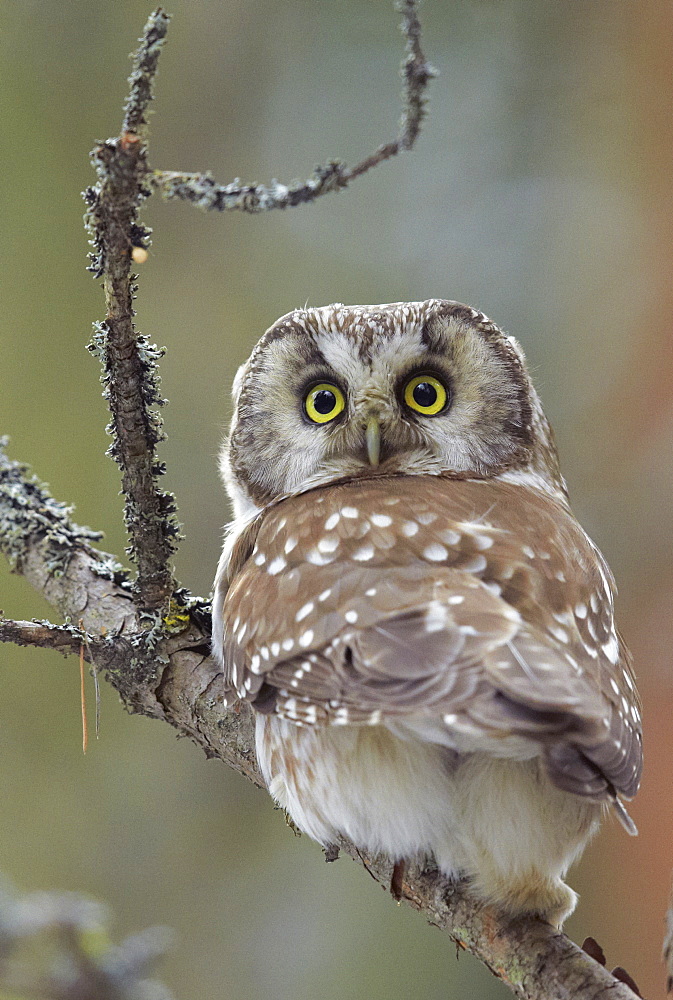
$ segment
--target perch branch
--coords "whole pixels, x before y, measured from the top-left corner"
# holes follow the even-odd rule
[[[399,7],[403,14],[401,28],[406,40],[406,55],[401,67],[401,74],[404,78],[403,110],[398,137],[393,141],[379,146],[377,150],[351,168],[336,159],[316,168],[312,177],[306,181],[286,185],[274,180],[271,185],[243,184],[237,179],[226,185],[217,184],[208,173],[184,173],[172,171],[154,171],[147,180],[167,199],[176,198],[188,201],[205,210],[226,211],[235,210],[254,213],[275,209],[282,209],[312,202],[322,195],[345,188],[353,180],[402,151],[410,150],[418,137],[425,111],[427,85],[437,73],[426,60],[421,47],[421,29],[418,17],[418,0],[402,0]]]
[[[165,720],[202,747],[209,757],[218,757],[257,784],[263,784],[255,758],[252,713],[246,705],[222,712],[222,674],[209,656],[209,609],[206,603],[175,587],[170,562],[178,537],[173,498],[159,489],[158,478],[164,470],[156,458],[156,447],[162,437],[157,361],[161,353],[134,330],[132,249],[146,247],[150,233],[138,221],[138,211],[153,187],[212,208],[239,208],[250,211],[301,204],[337,188],[414,144],[424,111],[424,91],[433,72],[422,55],[416,0],[403,0],[403,29],[407,40],[405,106],[399,137],[350,169],[335,162],[317,171],[312,181],[291,188],[230,185],[220,189],[207,175],[151,174],[147,162],[146,121],[158,59],[169,17],[159,8],[148,20],[133,67],[121,136],[98,145],[92,154],[99,182],[85,192],[93,250],[90,270],[103,279],[107,317],[96,328],[92,349],[102,360],[104,389],[111,413],[111,452],[121,467],[130,553],[139,571],[133,584],[115,560],[91,545],[100,536],[71,522],[68,509],[51,498],[46,488],[29,477],[24,467],[7,459],[0,441],[0,547],[12,565],[70,621],[81,622],[81,629],[40,622],[0,621],[0,640],[78,651],[85,642],[87,656],[119,692],[128,710]],[[448,884],[436,870],[412,871],[402,887],[402,898],[478,957],[519,996],[535,1000],[596,1000],[609,994],[612,1000],[633,1000],[633,993],[569,940],[536,920],[503,923],[502,917],[473,898],[465,886]],[[366,858],[349,842],[339,846],[361,863],[385,886],[390,880],[390,864],[383,858]]]

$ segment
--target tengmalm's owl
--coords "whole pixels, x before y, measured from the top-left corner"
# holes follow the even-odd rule
[[[618,797],[631,798],[639,786],[642,752],[640,710],[627,651],[613,625],[613,578],[604,558],[571,513],[552,433],[527,372],[521,348],[480,312],[455,302],[435,299],[424,302],[295,310],[278,320],[263,336],[234,381],[235,412],[221,470],[235,510],[217,573],[213,617],[214,652],[224,670],[228,705],[245,698],[257,712],[257,755],[270,792],[302,831],[326,846],[343,834],[367,852],[383,852],[396,862],[431,855],[447,876],[468,875],[477,893],[511,914],[535,913],[559,926],[574,908],[576,895],[561,879],[597,827],[604,805],[611,805],[629,832],[636,832]]]

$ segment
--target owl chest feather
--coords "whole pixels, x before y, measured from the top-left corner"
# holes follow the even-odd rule
[[[382,852],[394,858],[432,853],[438,843],[450,843],[455,836],[456,819],[452,802],[455,797],[455,756],[449,749],[416,740],[400,740],[382,726],[310,728],[296,726],[278,717],[259,716],[257,722],[256,740],[258,760],[271,794],[290,815],[299,828],[325,846],[344,836],[375,853]]]
[[[481,879],[488,894],[499,895],[498,880],[503,875],[508,884],[558,876],[563,873],[596,827],[601,807],[553,787],[538,756],[523,760],[496,758],[483,751],[461,754],[414,737],[402,739],[383,726],[301,728],[275,716],[258,716],[256,735],[258,760],[272,796],[301,830],[323,845],[336,844],[343,835],[365,851],[385,854],[393,860],[434,858],[445,875],[452,878],[465,873]]]

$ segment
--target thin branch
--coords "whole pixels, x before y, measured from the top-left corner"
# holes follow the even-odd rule
[[[159,7],[146,24],[130,78],[131,92],[126,104],[123,131],[119,137],[100,144],[92,151],[92,162],[98,174],[98,183],[84,192],[88,208],[86,222],[94,248],[90,270],[103,279],[106,303],[106,321],[96,325],[91,350],[98,356],[104,369],[102,379],[112,418],[108,430],[113,440],[109,452],[120,466],[125,504],[125,522],[130,538],[129,554],[138,566],[137,593],[140,609],[150,613],[166,607],[174,586],[171,561],[179,536],[174,497],[158,487],[158,477],[166,471],[156,456],[156,446],[164,437],[158,408],[165,403],[160,394],[157,361],[164,353],[135,332],[133,321],[134,278],[131,272],[133,247],[146,248],[151,232],[138,224],[138,211],[149,192],[144,182],[148,171],[145,138],[147,108],[151,98],[159,53],[168,28],[168,17]]]
[[[0,550],[7,558],[12,569],[22,574],[32,586],[66,617],[83,621],[85,628],[93,635],[118,634],[134,630],[137,618],[127,574],[112,556],[94,548],[90,543],[102,537],[101,533],[75,524],[70,517],[70,508],[51,497],[46,486],[31,476],[26,466],[9,459],[5,452],[6,438],[0,438]]]
[[[133,68],[129,79],[130,91],[125,108],[125,115],[121,133],[143,134],[147,125],[147,113],[149,105],[153,98],[153,81],[157,71],[157,66],[163,42],[167,34],[170,17],[160,6],[150,17],[139,40],[140,45],[133,57]]]
[[[69,625],[58,626],[46,621],[30,621],[12,620],[1,617],[0,622],[0,641],[13,643],[20,646],[34,646],[52,649],[65,655],[72,654],[78,654],[84,642],[88,642],[90,646],[96,642],[92,637]]]
[[[26,466],[8,459],[5,450],[9,440],[5,437],[0,437],[0,550],[8,560],[11,569],[22,573],[30,538],[37,537],[45,539],[49,554],[48,571],[58,576],[66,568],[74,547],[79,546],[87,547],[89,542],[101,539],[103,534],[75,524],[70,518],[71,508],[53,499],[45,485],[40,483],[29,474]]]
[[[425,113],[427,85],[437,73],[426,60],[421,47],[421,29],[418,17],[418,0],[402,0],[399,6],[404,15],[401,28],[406,40],[406,56],[402,63],[401,74],[405,80],[403,96],[403,110],[398,137],[393,141],[379,146],[377,150],[350,168],[340,161],[331,159],[326,165],[317,167],[309,180],[286,185],[274,180],[269,186],[242,184],[238,179],[226,185],[217,184],[209,173],[186,173],[171,171],[154,171],[147,180],[167,199],[176,198],[188,201],[205,210],[226,211],[236,210],[251,213],[287,208],[312,202],[323,195],[346,188],[351,181],[399,153],[412,148],[418,136]]]

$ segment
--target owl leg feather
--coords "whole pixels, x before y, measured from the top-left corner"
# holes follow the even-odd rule
[[[559,928],[575,908],[577,896],[563,881],[566,871],[597,828],[602,806],[557,788],[547,778],[541,759],[515,760],[475,753],[466,756],[455,776],[461,827],[460,865],[471,878],[474,890],[482,897],[512,916],[537,915]],[[441,847],[436,850],[439,867],[444,868]],[[448,863],[455,863],[455,849]]]

